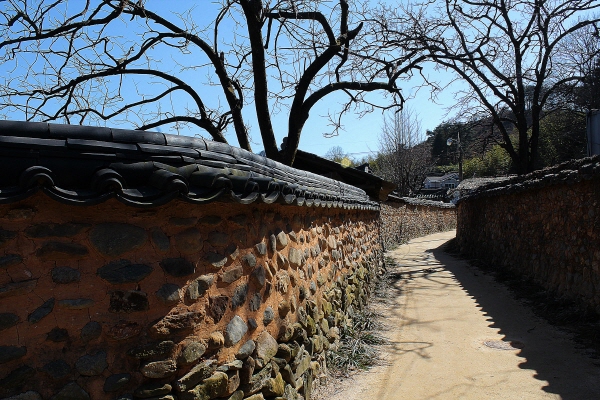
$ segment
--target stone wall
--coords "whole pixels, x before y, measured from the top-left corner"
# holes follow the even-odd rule
[[[286,166],[239,148],[199,138],[108,128],[0,121],[0,370],[0,398],[27,399],[216,399],[310,398],[313,380],[321,378],[326,368],[324,350],[339,343],[339,333],[356,307],[366,304],[371,278],[383,260],[379,234],[379,207],[363,190],[328,178]]]
[[[113,200],[94,206],[78,207],[60,204],[39,193],[21,202],[0,206],[2,255],[0,261],[0,398],[32,390],[26,398],[79,399],[150,398],[172,399],[245,398],[290,398],[310,397],[311,382],[320,377],[326,368],[324,350],[336,344],[349,310],[366,302],[368,284],[381,258],[377,211],[257,204],[245,205],[223,202],[195,205],[176,200],[157,208],[135,209]]]
[[[594,157],[566,163],[527,175],[479,187],[458,202],[458,216],[457,239],[462,251],[480,261],[521,274],[526,279],[531,279],[556,294],[585,303],[600,313],[600,210],[600,158]]]
[[[389,249],[396,245],[405,243],[410,239],[438,232],[450,230],[456,228],[456,210],[453,204],[424,200],[405,198],[395,198],[381,204],[381,229],[382,241],[386,249]]]

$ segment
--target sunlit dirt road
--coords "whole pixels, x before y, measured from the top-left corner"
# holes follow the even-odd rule
[[[389,329],[385,333],[390,342],[384,349],[383,364],[335,385],[324,398],[335,400],[370,399],[384,400],[389,399],[561,399],[584,400],[600,399],[600,368],[585,350],[578,350],[569,336],[534,316],[529,309],[513,298],[506,288],[468,264],[445,253],[442,248],[443,244],[455,236],[455,231],[418,238],[388,254],[396,262],[393,272],[397,279],[391,291],[388,303],[380,307]]]

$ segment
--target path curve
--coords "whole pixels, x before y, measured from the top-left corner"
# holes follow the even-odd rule
[[[323,399],[335,400],[374,399],[380,400],[403,399],[417,400],[424,399],[551,399],[584,400],[600,399],[600,367],[582,350],[578,350],[568,335],[534,316],[530,310],[514,299],[506,288],[468,264],[445,253],[440,247],[456,235],[454,231],[417,238],[389,253],[398,264],[394,272],[399,277],[391,291],[392,297],[382,311],[389,329],[386,334],[390,341],[384,350],[384,364],[364,373],[360,373],[336,386]]]

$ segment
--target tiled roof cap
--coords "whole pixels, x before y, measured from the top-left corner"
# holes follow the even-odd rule
[[[452,172],[453,173],[449,173],[442,176],[428,176],[425,178],[432,182],[442,181],[453,178],[458,178],[458,173]]]
[[[554,185],[563,184],[570,184],[595,179],[600,179],[600,156],[596,155],[591,157],[568,161],[523,175],[512,176],[505,178],[497,178],[478,186],[476,181],[472,184],[466,184],[464,187],[459,185],[460,195],[460,202],[482,197],[490,197],[509,194],[519,193]]]
[[[231,200],[244,204],[260,201],[269,204],[275,202],[298,205],[370,209],[378,209],[378,203],[370,201],[363,190],[316,174],[292,168],[248,151],[205,139],[152,132],[94,127],[12,121],[0,121],[0,165],[3,172],[0,176],[0,202],[7,203],[26,198],[41,189],[54,199],[65,203],[87,205],[99,203],[114,197],[128,205],[145,207],[162,205],[176,198],[199,204],[218,200]]]

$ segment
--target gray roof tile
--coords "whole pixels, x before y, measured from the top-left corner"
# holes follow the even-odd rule
[[[145,207],[162,205],[176,198],[195,203],[204,203],[221,199],[232,199],[243,204],[259,201],[267,203],[278,202],[297,205],[369,209],[378,209],[378,204],[370,200],[364,191],[356,187],[309,172],[292,168],[241,149],[199,138],[140,131],[94,127],[11,121],[0,121],[0,167],[4,172],[0,177],[0,203],[17,201],[42,190],[56,200],[71,204],[97,204],[113,197],[129,205]]]

